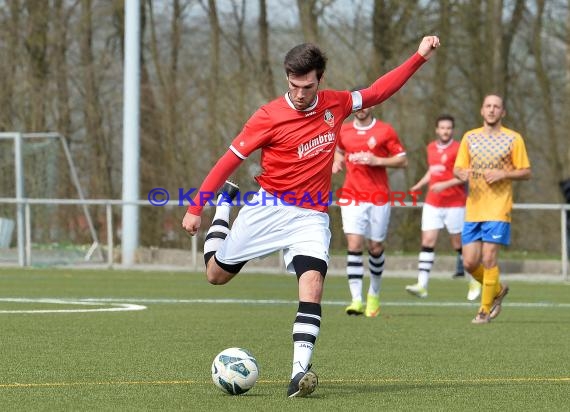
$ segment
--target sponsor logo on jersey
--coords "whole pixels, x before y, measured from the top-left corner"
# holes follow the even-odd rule
[[[309,156],[314,156],[323,151],[325,147],[331,144],[335,141],[335,132],[327,132],[312,139],[307,142],[302,144],[298,146],[298,157],[301,158]]]
[[[324,120],[327,125],[332,128],[333,126],[334,128],[334,116],[332,112],[327,109],[325,112],[324,116]]]
[[[375,137],[373,136],[372,136],[368,139],[367,144],[370,149],[372,149],[377,146],[377,141]]]
[[[306,112],[305,117],[308,117],[316,114],[316,111],[312,111],[307,113]]]

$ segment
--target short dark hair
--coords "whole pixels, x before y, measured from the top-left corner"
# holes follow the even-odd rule
[[[438,127],[440,121],[451,121],[452,125],[452,127],[455,127],[455,121],[454,117],[448,114],[443,114],[439,116],[438,116],[435,123],[435,126]]]
[[[291,49],[286,55],[284,61],[284,66],[287,77],[291,74],[296,75],[304,75],[314,70],[316,70],[317,79],[320,80],[326,68],[327,58],[325,54],[319,49],[319,47],[311,43],[302,43]]]

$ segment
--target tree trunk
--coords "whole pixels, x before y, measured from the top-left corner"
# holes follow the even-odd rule
[[[489,23],[487,32],[488,34],[487,44],[490,45],[491,50],[489,54],[490,60],[488,65],[491,82],[491,90],[486,90],[487,93],[492,91],[502,96],[504,91],[503,75],[502,72],[503,68],[502,59],[509,57],[503,55],[503,43],[502,29],[503,9],[504,5],[502,0],[491,0],[488,4],[488,19]]]
[[[220,30],[216,2],[215,0],[208,0],[209,8],[210,36],[211,41],[210,46],[210,55],[209,80],[207,94],[207,100],[208,104],[207,111],[207,132],[209,136],[209,141],[215,144],[210,146],[209,158],[207,164],[211,166],[217,158],[219,154],[219,149],[220,139],[217,125],[218,105],[218,93],[220,77]]]
[[[0,90],[3,90],[0,94],[0,131],[10,131],[15,129],[14,122],[14,116],[17,111],[16,107],[18,103],[15,100],[14,88],[17,82],[16,75],[18,64],[21,58],[19,51],[19,36],[18,31],[21,19],[20,12],[20,5],[18,0],[10,0],[8,6],[5,10],[6,15],[4,19],[6,25],[5,36],[3,40],[6,49],[5,64],[0,66],[3,68],[0,72]]]
[[[83,113],[85,125],[85,132],[91,149],[84,160],[87,164],[91,163],[90,174],[92,183],[90,193],[91,197],[100,197],[107,198],[113,196],[112,183],[112,167],[111,148],[108,144],[103,128],[102,109],[99,99],[99,88],[96,71],[97,72],[93,49],[93,37],[92,4],[91,0],[81,0],[81,11],[80,64],[82,72],[82,82],[84,97]]]
[[[46,127],[46,116],[47,84],[49,69],[49,64],[47,56],[49,9],[49,3],[44,1],[38,2],[32,0],[28,0],[25,4],[28,15],[28,22],[24,44],[29,58],[30,82],[28,116],[25,125],[26,130],[31,131],[45,131]]]
[[[509,87],[512,81],[510,71],[510,53],[515,34],[518,32],[525,8],[525,0],[517,0],[510,20],[506,24],[502,31],[502,34],[501,71],[498,76],[501,86],[501,92],[505,102],[508,102],[509,98]]]
[[[69,73],[67,61],[68,37],[69,18],[71,10],[66,9],[63,0],[54,0],[54,15],[55,19],[54,24],[55,37],[54,42],[53,61],[55,80],[57,87],[56,91],[57,107],[57,131],[61,133],[66,138],[68,143],[71,143],[71,133],[72,129],[71,122],[70,94],[68,85]]]
[[[570,0],[567,1],[566,28],[566,53],[565,57],[566,65],[565,75],[566,79],[565,86],[565,100],[564,98],[566,110],[563,112],[567,114],[564,118],[566,126],[564,130],[566,133],[570,133],[570,116],[567,115],[570,113]],[[563,177],[566,179],[570,179],[570,145],[566,144],[566,159],[564,163],[564,173]],[[566,134],[566,142],[568,141],[568,137]]]
[[[260,61],[260,70],[262,93],[265,99],[269,100],[275,97],[276,93],[269,55],[269,25],[267,19],[267,9],[266,0],[259,0],[259,4],[260,14],[258,22],[260,43],[259,47]]]
[[[299,12],[299,18],[304,40],[304,41],[319,44],[318,14],[316,10],[317,0],[297,0],[297,4]]]
[[[542,41],[545,0],[536,0],[537,9],[536,16],[533,27],[532,42],[531,46],[535,61],[534,65],[537,83],[538,83],[542,108],[546,122],[545,127],[545,137],[551,150],[549,162],[551,166],[551,175],[556,178],[561,178],[560,174],[563,169],[563,161],[560,155],[558,144],[556,125],[553,103],[551,82],[543,61]]]

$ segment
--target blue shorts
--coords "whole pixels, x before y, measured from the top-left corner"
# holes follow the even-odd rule
[[[510,223],[501,221],[485,221],[483,222],[465,222],[463,227],[462,236],[462,244],[467,244],[478,241],[493,243],[504,245],[509,245],[511,236]]]

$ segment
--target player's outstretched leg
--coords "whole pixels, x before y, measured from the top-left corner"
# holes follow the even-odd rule
[[[291,380],[288,387],[287,394],[288,398],[299,397],[304,397],[312,393],[316,388],[318,384],[318,377],[313,371],[309,370],[305,372],[300,372],[293,378]],[[311,366],[309,364],[309,369]]]
[[[304,397],[312,393],[315,389],[318,383],[318,379],[316,374],[310,370],[311,366],[310,362],[315,343],[320,330],[321,314],[321,306],[319,303],[307,302],[299,302],[298,310],[293,327],[293,340],[294,344],[293,365],[291,379],[287,389],[287,395],[289,398],[296,397]]]
[[[231,181],[226,181],[217,196],[216,207],[216,211],[211,225],[206,235],[204,246],[204,260],[207,267],[208,262],[219,248],[226,238],[230,231],[229,224],[229,219],[231,203],[237,196],[239,193],[239,186]]]

